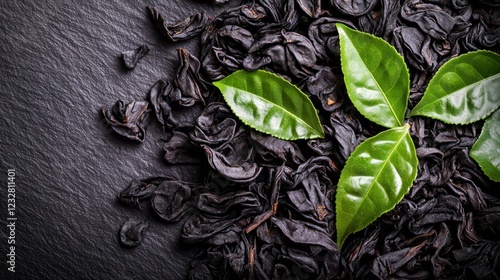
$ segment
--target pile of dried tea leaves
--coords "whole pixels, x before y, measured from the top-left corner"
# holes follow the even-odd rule
[[[479,134],[482,122],[466,125],[449,125],[428,118],[416,117],[409,120],[419,160],[419,174],[410,191],[395,209],[385,214],[365,229],[348,237],[340,251],[336,243],[334,195],[340,172],[348,157],[359,143],[384,129],[360,116],[347,96],[340,65],[339,41],[335,23],[341,22],[350,27],[376,35],[391,43],[403,56],[410,70],[411,88],[409,110],[419,101],[431,77],[443,63],[460,54],[483,48],[500,54],[500,3],[496,1],[448,0],[374,0],[366,1],[322,0],[254,0],[210,18],[202,12],[177,22],[168,22],[159,8],[148,7],[153,20],[168,41],[179,41],[197,36],[201,38],[201,54],[198,58],[186,49],[178,49],[179,65],[175,76],[153,83],[147,99],[128,103],[119,101],[110,108],[103,108],[104,116],[116,132],[135,141],[144,141],[146,128],[153,119],[163,127],[167,139],[164,145],[166,163],[171,165],[196,164],[203,166],[202,183],[183,182],[167,176],[141,179],[131,183],[119,196],[120,201],[133,207],[148,205],[155,216],[169,222],[185,221],[181,234],[183,242],[201,245],[201,251],[191,264],[189,279],[500,279],[500,186],[487,178],[468,153]],[[276,73],[296,85],[311,98],[317,110],[326,135],[324,139],[285,141],[256,131],[243,124],[231,111],[212,82],[223,78],[239,69],[251,70],[262,69]],[[140,243],[149,223],[129,221],[120,229],[120,240],[125,245],[134,246]],[[143,48],[128,53],[127,58],[133,66],[145,53]]]

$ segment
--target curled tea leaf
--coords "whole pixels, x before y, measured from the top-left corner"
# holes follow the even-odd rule
[[[148,6],[147,8],[151,15],[151,16],[163,35],[171,42],[175,42],[179,40],[184,40],[195,36],[202,32],[208,22],[208,18],[204,12],[194,14],[184,19],[174,22],[169,23],[156,7],[152,6]]]
[[[103,107],[101,109],[106,122],[110,125],[113,131],[122,136],[135,141],[144,142],[146,130],[152,120],[151,115],[152,110],[148,108],[150,104],[146,101],[133,101],[126,104],[119,99],[111,108]]]
[[[147,220],[143,221],[139,221],[134,219],[130,219],[121,226],[119,235],[120,241],[123,245],[130,247],[134,247],[140,244],[143,240],[147,229],[149,225]]]
[[[128,69],[132,69],[136,66],[140,59],[142,59],[149,51],[149,47],[146,45],[142,45],[135,49],[122,52],[122,58],[125,65]]]

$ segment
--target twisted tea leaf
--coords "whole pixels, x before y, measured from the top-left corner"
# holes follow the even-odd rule
[[[480,135],[470,152],[470,156],[479,163],[480,167],[487,176],[494,181],[500,182],[500,114],[500,110],[496,110],[491,116],[487,118]]]
[[[256,178],[260,173],[262,169],[259,165],[255,163],[243,162],[239,159],[228,157],[221,153],[208,147],[203,145],[202,147],[206,155],[209,165],[215,170],[225,177],[235,182],[250,182],[256,179]]]
[[[402,18],[418,25],[419,28],[425,33],[438,40],[445,40],[450,32],[451,32],[456,22],[456,19],[444,10],[440,8],[440,6],[428,3],[424,3],[419,0],[408,0],[402,5],[401,14]]]
[[[260,131],[285,140],[306,139],[324,137],[324,133],[315,108],[309,98],[295,86],[281,77],[267,71],[259,70],[251,72],[240,70],[219,81],[212,83],[220,89],[226,101],[236,115],[246,124]]]
[[[409,116],[425,116],[440,120],[446,123],[457,124],[468,124],[485,118],[498,108],[500,107],[500,94],[497,92],[500,87],[500,55],[489,51],[477,51],[462,55],[456,58],[450,60],[439,69],[431,80],[421,100],[414,108],[411,112]]]
[[[355,106],[365,117],[378,124],[390,128],[403,125],[409,94],[409,73],[402,58],[392,46],[383,40],[372,35],[354,30],[338,22],[336,26],[339,33],[341,52],[341,64],[345,82],[349,96]]]
[[[363,0],[365,1],[355,0],[333,0],[333,5],[341,12],[345,14],[356,16],[364,15],[374,8],[378,2],[379,1],[367,0],[369,1]]]
[[[148,220],[140,221],[134,219],[130,219],[122,225],[119,232],[119,239],[122,244],[129,247],[134,247],[140,244],[143,240],[147,229],[149,225]]]
[[[149,47],[146,45],[142,45],[137,48],[132,50],[129,50],[122,52],[122,58],[125,65],[128,69],[132,69],[136,66],[140,59],[142,59],[149,51]]]
[[[169,222],[175,222],[182,218],[187,213],[190,208],[189,204],[187,202],[191,196],[191,187],[186,183],[170,180],[166,180],[160,184],[154,192],[151,201],[151,205],[155,213],[163,220]]]
[[[201,162],[201,158],[200,155],[202,151],[198,146],[191,142],[189,137],[187,134],[180,131],[173,131],[172,137],[165,143],[164,148],[165,153],[164,157],[167,162],[171,164],[197,164]]]
[[[184,40],[200,34],[208,23],[208,16],[206,16],[204,12],[194,14],[184,19],[169,23],[156,7],[152,6],[147,6],[147,10],[148,10],[153,20],[161,32],[165,37],[168,41],[175,42],[179,40]]]
[[[314,52],[314,47],[311,41],[306,37],[296,32],[289,32],[282,30],[269,32],[264,35],[258,40],[256,40],[248,51],[248,54],[242,62],[243,69],[250,71],[254,71],[260,69],[268,70],[272,72],[290,74],[301,79],[309,76],[313,74],[313,69],[317,59]]]
[[[409,190],[417,174],[417,167],[418,161],[414,145],[409,132],[409,124],[382,132],[377,135],[366,140],[358,146],[348,159],[339,179],[336,200],[337,224],[337,242],[340,248],[348,235],[364,228],[384,213],[392,209],[403,197]]]
[[[320,16],[322,12],[321,5],[321,0],[296,0],[297,4],[300,8],[300,9],[306,13],[309,17],[316,18]]]
[[[150,199],[158,186],[163,182],[167,180],[173,180],[168,177],[151,177],[141,180],[134,180],[130,183],[128,187],[123,190],[119,195],[119,201],[127,205],[139,207],[140,209],[140,202]]]
[[[294,242],[301,244],[317,245],[322,246],[326,249],[330,251],[334,251],[338,250],[335,244],[326,232],[322,232],[308,224],[297,220],[293,220],[285,218],[281,218],[271,217],[272,223],[279,228],[282,233],[288,238]]]
[[[135,141],[143,142],[145,138],[146,129],[152,121],[151,113],[152,111],[149,107],[149,103],[146,101],[133,101],[126,104],[119,99],[111,108],[103,107],[101,109],[106,122],[110,125],[113,131],[122,136]]]

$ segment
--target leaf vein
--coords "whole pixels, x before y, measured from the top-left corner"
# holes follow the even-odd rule
[[[386,165],[389,161],[389,160],[395,152],[400,144],[406,136],[406,134],[408,130],[405,130],[405,131],[397,142],[394,146],[393,148],[390,152],[387,158],[382,165],[374,179],[370,185],[368,189],[367,194],[370,193],[375,184],[375,182],[377,182],[382,170],[384,170]],[[356,211],[352,217],[356,217],[360,209],[368,195],[364,195],[366,196],[363,196],[360,203],[359,202],[359,207],[357,207]],[[386,192],[385,188],[381,188]],[[351,222],[348,224],[351,224],[352,220],[351,218]]]
[[[302,119],[301,117],[294,114],[285,108],[267,99],[253,93],[245,90],[239,89],[240,90],[245,92],[260,99],[265,102],[270,103],[277,107],[286,113],[291,116],[296,120],[305,126],[309,128],[313,131],[318,135],[321,135],[321,133],[319,132],[314,128]],[[283,121],[283,117],[282,119],[279,121]]]
[[[459,89],[449,94],[442,96],[439,98],[434,94],[438,94],[434,92],[430,92],[437,98],[434,101],[430,102],[424,106],[421,107],[424,108],[429,107],[442,100],[448,97],[454,96],[457,92],[463,90],[475,87],[476,86],[480,85],[486,81],[493,80],[496,78],[500,78],[500,73],[493,75],[482,80],[478,81],[474,83]]]
[[[387,104],[392,114],[395,118],[398,124],[402,126],[402,124],[394,110],[394,109],[388,98],[377,80],[375,79],[374,74],[366,65],[366,62],[360,54],[360,53],[356,47],[357,46],[353,46],[353,48],[356,52],[360,60],[363,61],[363,65],[364,67],[370,75],[371,79],[373,80],[377,87],[380,92],[381,92],[386,104]],[[377,67],[381,64],[380,60],[377,65]]]

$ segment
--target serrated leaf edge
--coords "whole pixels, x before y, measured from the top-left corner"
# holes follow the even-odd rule
[[[484,120],[500,108],[500,105],[490,112],[489,112],[482,117],[477,119],[473,119],[468,122],[451,122],[446,119],[438,119],[428,114],[415,112],[432,104],[439,101],[441,99],[438,99],[425,106],[420,106],[421,99],[410,112],[408,117],[422,116],[431,118],[437,120],[439,120],[447,124],[456,125],[467,125],[479,121]],[[475,51],[469,52],[451,59],[444,64],[438,69],[429,82],[428,85],[430,85],[433,81],[436,76],[442,69],[446,64],[454,60],[461,59],[465,56],[467,56],[479,53],[488,53],[498,55],[497,53],[491,51],[485,50],[479,50]],[[427,93],[427,87],[424,93],[424,97]],[[499,73],[489,77],[496,77]],[[479,81],[471,85],[473,85],[482,81]]]
[[[486,120],[484,124],[483,125],[483,130],[478,137],[476,141],[469,152],[469,156],[474,159],[474,160],[480,167],[483,173],[491,180],[495,182],[500,182],[500,180],[497,180],[488,175],[484,170],[483,161],[477,160],[476,155],[474,155],[474,151],[476,151],[480,148],[477,148],[476,144],[482,136],[485,137],[483,136],[484,126],[487,124],[485,123],[491,121],[491,122],[495,121],[493,119],[489,120],[486,117]],[[490,116],[495,113],[498,111],[496,111],[491,114],[490,115]]]
[[[403,139],[409,136],[409,130],[410,126],[409,124],[405,124],[406,129],[403,133],[401,138],[399,139],[397,144],[395,145],[388,158],[390,158]],[[338,231],[337,224],[336,222],[337,236],[337,244],[340,250],[348,236],[352,234],[363,230],[366,226],[362,228],[356,230],[344,236],[344,240],[338,240]],[[416,179],[418,173],[417,169],[418,165],[418,159],[414,148],[412,156],[417,159],[417,166],[415,166],[415,170],[414,174],[410,174],[410,176],[413,175],[412,182]],[[384,214],[394,209],[393,207],[383,212],[373,220],[370,224],[372,223]],[[339,205],[336,200],[336,208],[335,210],[337,214],[337,219],[338,217],[339,209]],[[396,205],[404,198],[404,194],[401,199],[393,204]],[[350,156],[345,163],[344,169],[348,164]],[[405,196],[412,187],[410,186],[405,194]],[[369,189],[373,188],[373,182],[375,181],[374,179]],[[339,183],[342,176],[342,172],[339,179]],[[360,143],[356,148],[360,146],[363,143]],[[388,162],[386,161],[383,166]],[[355,211],[358,212],[359,208]],[[377,177],[381,174],[377,174]],[[398,128],[397,126],[393,128]],[[365,141],[369,139],[368,137]],[[364,200],[366,198],[363,198],[363,202]],[[388,130],[384,130],[384,132]],[[413,141],[410,142],[413,143]],[[373,136],[374,137],[377,135]]]
[[[353,29],[342,23],[336,23],[336,27],[338,31],[338,26],[346,27],[347,29],[351,29],[355,31],[360,32],[369,37],[373,38],[382,42],[393,49],[397,55],[398,58],[403,62],[405,70],[408,75],[408,80],[410,76],[409,70],[406,63],[400,53],[393,46],[383,39],[368,33]],[[384,98],[389,106],[388,107],[390,108],[392,115],[396,120],[398,124],[397,126],[388,126],[378,121],[373,120],[358,108],[358,105],[352,102],[356,108],[364,117],[377,124],[387,128],[393,128],[398,127],[403,125],[402,121],[399,120],[394,111],[394,110],[388,101],[387,95],[383,94]],[[410,80],[407,85],[409,86],[405,89],[406,93],[405,99],[406,101],[406,107],[407,107],[409,97],[410,89]],[[342,55],[340,56],[341,64],[341,69],[344,74],[344,66]],[[377,85],[378,88],[380,89],[378,82],[374,79],[371,71],[368,71]],[[347,91],[350,99],[352,100],[351,93]],[[339,41],[341,40],[339,35]],[[357,49],[355,49],[358,55]],[[380,92],[384,92],[381,89]],[[404,122],[404,115],[403,120]]]
[[[279,139],[291,141],[295,140],[304,139],[304,140],[311,139],[324,138],[324,131],[322,130],[319,132],[301,119],[292,114],[291,112],[280,106],[276,105],[278,107],[282,108],[286,112],[293,116],[302,123],[311,129],[316,135],[312,135],[311,137],[303,137],[305,138],[297,137],[293,137],[289,138],[283,137],[270,133],[252,125],[247,122],[239,117],[235,112],[235,111],[228,101],[227,103],[225,92],[221,92],[226,103],[235,116],[246,125],[260,132],[270,135]],[[304,95],[312,107],[316,110],[310,99],[302,90],[292,83],[280,76],[272,72],[260,69],[251,72],[257,72],[255,71],[264,72],[270,74],[284,81],[298,90],[302,94]],[[259,99],[267,101],[271,103],[270,101],[252,93],[247,91],[244,91],[254,96],[257,96]],[[215,86],[220,90],[217,84],[221,84],[222,79],[211,83]],[[318,114],[315,114],[317,122],[321,125]],[[247,70],[238,70],[232,73],[240,72],[244,72]]]

